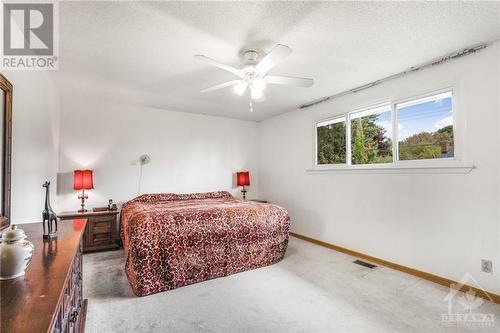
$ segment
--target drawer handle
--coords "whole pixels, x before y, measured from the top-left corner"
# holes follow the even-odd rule
[[[70,322],[74,324],[78,319],[78,315],[79,315],[78,311],[74,310],[76,311],[73,311],[70,317]]]

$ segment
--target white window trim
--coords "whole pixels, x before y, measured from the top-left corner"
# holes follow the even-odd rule
[[[351,125],[352,119],[356,119],[370,115],[382,113],[386,112],[391,111],[391,118],[392,116],[392,109],[393,105],[390,103],[380,103],[373,106],[355,110],[348,113],[347,116],[347,120],[348,122],[346,126],[349,138],[346,142],[349,149],[349,153],[346,158],[347,158],[347,165],[354,167],[362,166],[362,167],[366,166],[375,165],[389,165],[393,163],[385,163],[363,164],[358,164],[352,165],[352,145],[351,141],[352,137],[352,130]],[[356,117],[352,117],[352,115],[356,115]],[[392,108],[388,109],[387,107]],[[393,159],[394,162],[394,156]]]
[[[323,126],[331,124],[343,122],[345,121],[347,127],[347,115],[346,114],[342,115],[325,118],[314,122],[313,124],[314,128],[313,133],[314,133],[313,137],[314,147],[313,161],[313,165],[318,166],[327,165],[331,166],[340,165],[345,165],[343,164],[318,164],[318,156],[317,151],[318,151],[317,128],[319,126]],[[346,162],[347,160],[347,151],[346,153]],[[347,141],[347,135],[346,137],[346,143]]]
[[[309,173],[348,172],[363,173],[402,173],[425,174],[441,173],[456,174],[466,174],[476,167],[470,164],[464,163],[463,144],[464,128],[465,130],[463,114],[460,111],[460,105],[457,99],[457,89],[454,85],[445,88],[428,91],[424,93],[405,98],[395,99],[391,102],[379,103],[369,107],[358,108],[350,112],[314,121],[313,124],[313,138],[314,142],[313,161],[313,167],[306,170]],[[415,100],[441,94],[447,92],[452,92],[453,121],[454,141],[454,157],[446,158],[399,161],[398,136],[398,122],[396,109],[396,105]],[[393,146],[393,163],[384,163],[353,165],[351,163],[351,115],[356,113],[379,108],[390,104],[392,118]],[[343,118],[346,122],[346,164],[318,164],[317,157],[317,130],[318,124],[325,123],[329,121],[338,121]]]

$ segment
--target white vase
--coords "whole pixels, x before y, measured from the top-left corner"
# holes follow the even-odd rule
[[[3,231],[0,246],[0,280],[6,280],[16,278],[25,275],[25,270],[31,261],[33,254],[34,246],[30,241],[26,240],[26,235],[22,229],[18,229],[16,225],[12,225],[9,229]]]

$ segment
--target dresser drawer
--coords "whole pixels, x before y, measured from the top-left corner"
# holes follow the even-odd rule
[[[99,246],[110,245],[114,243],[114,241],[113,237],[111,233],[99,233],[97,234],[93,234],[92,242],[92,246]]]
[[[51,331],[53,333],[83,333],[84,318],[86,311],[86,307],[84,307],[84,302],[82,292],[82,243],[80,243],[79,248],[73,260],[72,266],[68,273],[68,277],[58,311],[55,323]]]
[[[112,222],[116,221],[116,219],[115,215],[111,215],[113,216],[100,216],[90,217],[88,218],[89,222],[95,223],[102,222]]]
[[[98,221],[100,222],[93,221],[92,224],[93,234],[109,233],[112,231],[114,220],[109,220],[107,221]]]

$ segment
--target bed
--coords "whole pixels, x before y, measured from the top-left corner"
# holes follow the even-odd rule
[[[187,194],[148,194],[142,195],[124,204],[121,214],[121,236],[124,246],[126,261],[125,270],[134,293],[138,296],[144,296],[215,278],[270,265],[279,262],[284,256],[288,243],[290,220],[286,209],[276,205],[236,199],[227,191]]]

